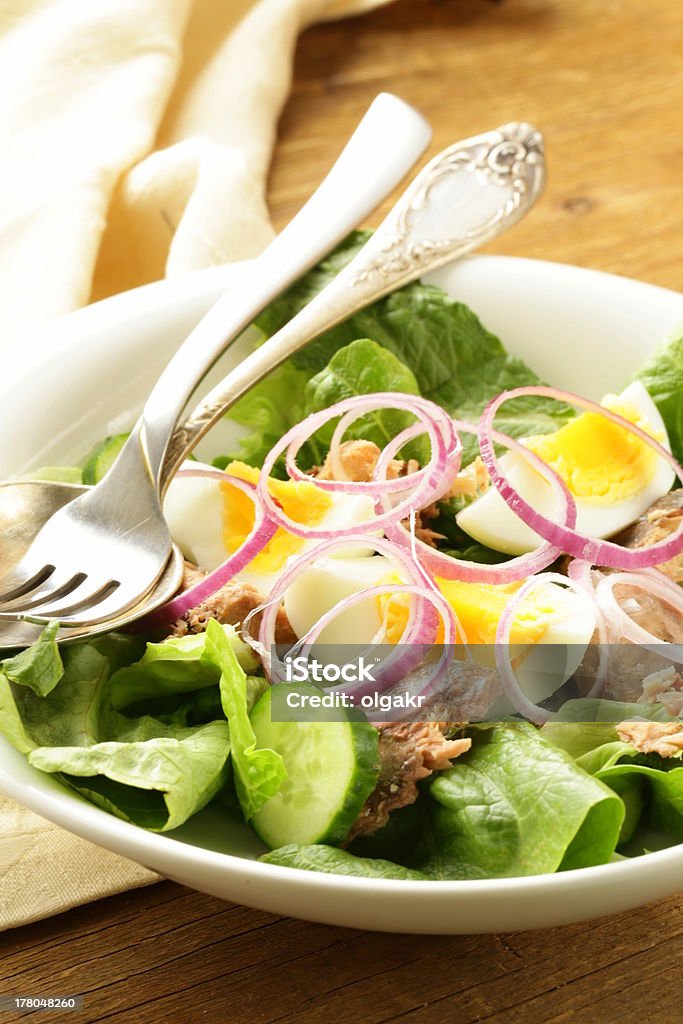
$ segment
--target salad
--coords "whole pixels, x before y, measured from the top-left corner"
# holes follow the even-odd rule
[[[433,286],[415,283],[355,315],[270,374],[231,410],[229,450],[211,463],[188,460],[169,487],[164,508],[172,535],[187,559],[180,593],[134,628],[58,647],[50,624],[35,644],[0,663],[0,731],[38,770],[55,775],[82,798],[141,828],[171,833],[211,804],[224,817],[243,820],[262,843],[264,862],[315,871],[424,881],[533,875],[601,864],[683,841],[683,592],[683,339],[667,341],[630,381],[615,379],[615,391],[597,403],[546,385],[481,324],[474,312]],[[355,253],[366,237],[358,232],[264,312],[257,324],[266,338],[291,318]],[[108,470],[123,441],[120,435],[104,439],[80,466],[48,470],[50,477],[94,483]],[[352,648],[357,672],[345,675],[344,657]],[[549,649],[562,653],[551,673],[546,666]]]

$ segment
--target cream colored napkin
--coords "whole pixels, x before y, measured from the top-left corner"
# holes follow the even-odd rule
[[[39,344],[41,324],[88,302],[162,277],[258,254],[273,235],[263,193],[278,117],[290,85],[292,56],[299,30],[315,20],[357,13],[385,0],[0,0],[0,316],[4,338],[26,336],[27,344]],[[0,929],[27,922],[156,879],[150,872],[67,834],[0,796]]]

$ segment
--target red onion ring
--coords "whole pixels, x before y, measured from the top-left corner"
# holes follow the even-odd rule
[[[254,615],[263,611],[258,640],[262,650],[268,651],[274,643],[276,621],[278,610],[288,588],[297,576],[322,556],[342,548],[349,547],[360,541],[366,546],[372,547],[377,553],[385,555],[398,565],[410,582],[420,586],[421,580],[416,566],[405,552],[382,537],[368,537],[363,534],[331,538],[320,543],[307,552],[299,556],[286,568],[277,581],[271,593],[267,604],[250,614]]]
[[[449,450],[441,427],[447,415],[440,408],[425,400],[402,394],[387,392],[369,396],[356,396],[338,403],[326,410],[312,415],[292,429],[276,444],[265,459],[257,486],[258,497],[268,514],[278,525],[297,536],[327,540],[372,533],[432,500],[437,484],[446,467],[449,456],[454,455]],[[333,418],[351,409],[360,414],[387,406],[407,410],[421,420],[432,443],[432,451],[425,474],[409,496],[398,503],[395,507],[364,523],[333,531],[317,528],[293,522],[274,502],[268,490],[268,478],[278,458],[288,449],[292,460],[309,435]],[[406,490],[405,477],[396,481],[342,482],[342,490],[349,493],[360,491],[377,495],[378,489],[391,491]],[[308,479],[317,486],[338,482],[318,481],[312,477]]]
[[[272,655],[278,610],[287,590],[297,575],[322,556],[338,549],[352,546],[362,538],[364,542],[396,563],[409,582],[410,591],[421,600],[412,602],[408,620],[402,637],[400,657],[387,659],[393,672],[394,681],[397,674],[404,674],[424,659],[420,647],[434,642],[439,619],[424,610],[425,602],[438,609],[446,625],[445,633],[450,638],[457,627],[452,610],[438,590],[431,589],[429,580],[421,566],[415,563],[405,551],[383,538],[366,538],[364,534],[324,541],[308,552],[300,556],[288,566],[278,580],[266,604],[250,613],[244,624],[243,635],[260,657],[270,678],[274,678]],[[375,588],[366,589],[338,603],[323,616],[326,621],[313,627],[316,636],[339,613],[369,597]],[[248,621],[258,613],[263,613],[257,641],[249,637]],[[403,583],[381,588],[383,593],[401,592]],[[311,630],[298,644],[310,643]],[[379,691],[382,680],[377,678],[374,690]],[[387,679],[388,667],[387,663],[383,678]],[[390,680],[383,685],[391,685]]]
[[[219,566],[198,582],[140,620],[140,627],[146,629],[155,629],[175,621],[210,597],[243,569],[261,552],[277,531],[277,526],[264,512],[257,498],[256,486],[219,470],[199,467],[195,469],[182,469],[176,474],[176,478],[212,478],[235,487],[251,499],[255,506],[255,521],[251,532],[240,547]]]
[[[537,396],[551,398],[600,415],[628,430],[648,445],[673,468],[678,478],[683,482],[683,469],[669,451],[646,432],[621,416],[596,403],[569,392],[539,385],[518,388],[503,392],[489,403],[482,414],[479,426],[481,455],[494,485],[513,512],[545,540],[576,558],[588,561],[592,564],[622,569],[639,569],[668,561],[683,550],[683,521],[671,536],[645,548],[628,549],[612,542],[583,536],[573,529],[574,524],[561,525],[551,521],[528,504],[506,478],[500,466],[494,447],[493,421],[501,406],[507,401],[518,397]]]
[[[510,634],[519,606],[530,592],[540,586],[554,582],[570,589],[582,596],[586,596],[585,588],[573,580],[558,573],[552,572],[532,577],[519,589],[505,609],[498,623],[495,642],[495,655],[497,667],[500,675],[504,693],[518,712],[535,724],[541,726],[551,717],[551,713],[531,701],[522,690],[517,680],[510,656]],[[600,676],[599,682],[601,686],[603,676]],[[597,688],[595,683],[591,693]]]
[[[524,579],[546,568],[562,554],[562,550],[546,540],[534,551],[497,565],[491,566],[452,557],[438,551],[421,541],[415,540],[416,555],[430,572],[445,579],[476,583],[504,584]],[[514,439],[494,430],[491,435],[495,442],[503,445],[523,456],[549,483],[558,499],[559,513],[568,525],[573,526],[576,521],[576,505],[572,495],[560,477],[541,459]],[[411,539],[400,522],[385,527],[385,534],[397,544],[406,546]],[[454,425],[458,432],[479,434],[478,427],[466,421],[454,420]]]
[[[346,493],[369,493],[375,496],[378,490],[375,482],[337,480],[322,480],[303,471],[296,465],[296,456],[306,439],[311,434],[309,430],[302,440],[289,446],[286,455],[286,467],[289,478],[313,483],[321,489],[331,491],[342,491]],[[418,396],[407,396],[411,406],[418,405],[425,408],[426,413],[439,428],[445,443],[451,450],[451,455],[458,456],[461,450],[458,437],[453,428],[452,421],[442,408]],[[404,477],[382,481],[382,492],[387,493],[401,492],[412,488],[422,481],[427,474],[428,466]],[[338,449],[343,435],[352,423],[365,413],[367,409],[356,410],[352,409],[342,416],[334,431],[329,451],[332,456]],[[401,438],[409,431],[414,431],[394,450],[397,451],[408,440],[426,433],[425,428],[419,422],[401,433]],[[374,395],[355,396],[365,402],[376,397],[394,399],[394,393],[378,393]],[[309,421],[305,420],[294,429],[295,431]],[[329,410],[315,415],[323,417]],[[337,470],[341,470],[341,466],[337,465]],[[414,415],[419,415],[410,408]],[[334,418],[335,413],[327,418]]]
[[[408,644],[404,641],[401,645],[406,647],[398,657],[392,655],[375,670],[375,677],[372,681],[334,688],[360,698],[365,695],[384,692],[424,661],[424,646],[434,646],[439,617],[444,623],[444,654],[452,647],[455,633],[454,613],[440,592],[415,585],[393,584],[383,586],[370,587],[339,602],[324,614],[300,641],[296,648],[306,657],[322,632],[337,616],[366,600],[386,595],[393,596],[404,593],[420,598],[430,604],[437,615],[431,616],[423,615],[419,628]],[[435,667],[435,671],[441,668],[442,657]],[[404,632],[410,631],[410,622]]]

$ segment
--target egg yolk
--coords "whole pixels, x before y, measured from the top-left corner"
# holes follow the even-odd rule
[[[639,494],[655,472],[657,455],[646,443],[619,425],[596,413],[581,413],[556,432],[527,438],[522,442],[555,470],[575,496],[606,504],[631,498]],[[616,396],[607,396],[602,404],[660,440],[665,440],[654,433],[648,420],[634,407],[620,402]]]
[[[319,524],[331,507],[332,499],[329,493],[322,490],[309,482],[285,481],[269,478],[269,493],[281,504],[284,513],[295,522],[315,526]],[[250,498],[240,490],[227,482],[221,482],[223,500],[223,541],[226,552],[230,555],[242,545],[253,528],[255,519],[255,507]],[[279,527],[275,534],[251,563],[250,568],[257,572],[267,573],[276,572],[283,568],[288,558],[301,550],[304,539],[296,536]],[[260,472],[258,468],[235,461],[226,466],[226,473],[253,484],[257,484]]]
[[[494,644],[499,622],[507,605],[522,584],[518,582],[505,585],[474,584],[437,578],[437,585],[453,610],[469,644]],[[552,592],[539,588],[530,594],[518,610],[510,632],[510,643],[522,645],[540,642],[556,612],[551,600]],[[385,627],[387,643],[399,643],[407,624],[410,604],[410,594],[378,596],[378,610]],[[443,642],[443,626],[440,625],[436,639],[437,644]],[[382,583],[399,582],[399,576],[390,576]],[[463,642],[458,635],[456,643]]]

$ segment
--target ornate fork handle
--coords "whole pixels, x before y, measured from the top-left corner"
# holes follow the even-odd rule
[[[512,123],[487,133],[459,142],[441,152],[423,169],[361,251],[308,305],[224,378],[177,429],[170,442],[160,479],[163,493],[177,468],[213,424],[248,390],[307,343],[372,302],[428,272],[473,250],[519,220],[536,200],[544,185],[545,171],[543,142],[540,133],[527,123]]]

